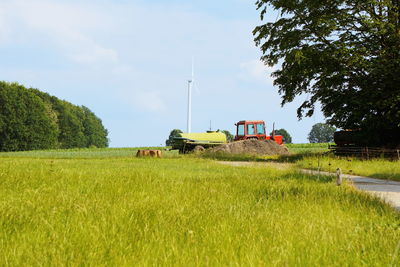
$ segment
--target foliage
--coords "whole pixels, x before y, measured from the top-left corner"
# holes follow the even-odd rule
[[[262,60],[269,66],[281,64],[280,68],[272,74],[282,96],[282,105],[293,101],[297,95],[306,94],[310,96],[298,109],[298,117],[313,115],[316,102],[321,104],[323,113],[328,119],[328,123],[343,129],[361,129],[377,134],[383,129],[392,130],[400,134],[400,51],[400,2],[396,0],[361,0],[349,1],[341,0],[325,1],[287,0],[258,0],[257,5],[261,13],[261,18],[264,19],[268,11],[275,20],[256,27],[254,31],[256,44],[260,46],[263,53]],[[272,11],[277,9],[278,17]]]
[[[88,147],[93,146],[100,147],[104,147],[108,146],[107,131],[102,124],[101,120],[92,112],[88,108],[76,106],[66,101],[61,100],[48,94],[32,88],[28,89],[16,83],[12,83],[0,82],[0,127],[0,151],[11,151],[62,148]]]
[[[234,135],[232,134],[227,130],[223,130],[222,133],[224,133],[226,135],[228,143],[229,142],[235,141],[234,140]]]
[[[292,138],[290,134],[284,129],[283,128],[281,129],[275,130],[275,135],[282,135],[283,137],[283,142],[286,144],[291,144],[292,142]],[[273,133],[271,131],[270,135],[272,136]]]
[[[86,141],[85,147],[108,147],[108,131],[104,127],[100,118],[99,118],[88,108],[82,105],[81,109],[83,113],[83,131]]]
[[[49,107],[44,104],[42,100],[30,91],[15,83],[8,84],[0,81],[0,151],[14,151],[23,150],[46,149],[56,147],[58,130],[55,121],[48,115],[51,111]]]
[[[166,146],[172,146],[174,141],[174,137],[177,137],[180,133],[184,133],[179,129],[173,129],[170,133],[168,139],[166,141]]]
[[[333,142],[333,135],[336,130],[336,128],[332,126],[325,123],[318,123],[314,125],[313,125],[311,130],[308,136],[308,140],[312,143],[326,143]]]
[[[171,266],[204,266],[282,265],[295,266],[396,266],[399,258],[395,253],[400,234],[398,227],[399,215],[392,208],[375,198],[359,192],[347,186],[337,187],[331,178],[304,175],[290,170],[278,170],[262,167],[230,167],[191,157],[166,159],[133,158],[129,155],[125,158],[64,159],[3,158],[0,167],[0,261],[11,266],[31,265],[114,266]]]
[[[83,120],[80,108],[69,103],[65,101],[57,101],[54,106],[55,111],[58,115],[58,119],[60,130],[59,140],[59,144],[60,148],[66,148],[85,147],[86,142],[84,133]]]

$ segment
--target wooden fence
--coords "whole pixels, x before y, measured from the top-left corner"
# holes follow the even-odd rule
[[[365,159],[376,158],[387,158],[400,160],[400,149],[393,149],[373,147],[349,147],[351,146],[344,147],[340,147],[332,145],[328,148],[336,155],[343,156],[356,157]]]

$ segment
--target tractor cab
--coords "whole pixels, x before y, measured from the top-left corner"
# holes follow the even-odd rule
[[[265,122],[261,120],[262,121],[247,121],[243,120],[245,121],[239,121],[239,122],[235,124],[236,128],[236,132],[235,141],[251,139],[266,140],[272,140],[276,142],[277,144],[282,145],[283,143],[283,137],[280,135],[276,135],[268,136],[266,135],[266,131]]]
[[[250,139],[254,139],[265,140],[266,138],[265,122],[263,121],[239,121],[239,122],[235,124],[237,128],[236,131],[235,141],[242,140]]]

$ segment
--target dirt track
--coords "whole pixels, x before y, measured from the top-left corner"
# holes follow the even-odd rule
[[[246,166],[250,166],[267,167],[271,167],[279,169],[285,169],[289,168],[294,167],[294,165],[289,163],[285,163],[265,162],[254,162],[236,161],[216,161],[221,164],[235,167]]]

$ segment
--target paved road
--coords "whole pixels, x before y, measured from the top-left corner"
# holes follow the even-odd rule
[[[377,196],[394,207],[396,209],[400,211],[400,182],[390,180],[386,180],[368,177],[352,175],[344,174],[341,176],[351,182],[356,188],[357,188],[373,195]],[[236,166],[260,166],[280,168],[280,169],[290,167],[290,164],[268,163],[246,162],[228,162],[220,161],[218,162],[225,165]],[[326,175],[332,175],[336,176],[335,173],[324,172],[320,172],[313,170],[300,169],[302,172],[315,175],[317,174]]]
[[[344,174],[341,176],[351,182],[356,188],[357,188],[379,197],[391,205],[395,208],[400,211],[400,182],[389,180],[380,179],[368,177],[352,175]],[[305,173],[314,174],[318,174],[318,171],[308,170],[302,169],[301,171]],[[320,174],[325,175],[332,175],[336,176],[336,173],[320,172]]]

